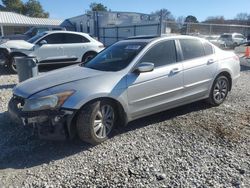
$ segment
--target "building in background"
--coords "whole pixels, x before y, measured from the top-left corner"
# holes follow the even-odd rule
[[[96,12],[90,11],[85,14],[79,16],[73,17],[67,20],[74,25],[76,31],[88,33],[93,36],[97,38],[107,46],[117,41],[131,36],[142,35],[156,35],[162,33],[166,31],[160,22],[160,17],[157,15],[153,15],[140,13],[130,12],[115,12],[111,11],[105,12]]]
[[[27,31],[30,27],[34,26],[38,27],[49,26],[47,27],[53,26],[57,26],[64,27],[69,30],[74,30],[74,29],[71,23],[67,20],[52,19],[46,18],[34,18],[15,13],[11,12],[0,11],[0,36],[17,34],[21,34]]]

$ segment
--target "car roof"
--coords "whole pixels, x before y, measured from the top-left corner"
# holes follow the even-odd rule
[[[145,36],[138,36],[127,38],[129,39],[122,40],[124,43],[124,41],[137,42],[144,42],[149,43],[155,41],[166,39],[166,40],[169,39],[169,40],[172,39],[195,39],[202,40],[201,38],[192,36],[182,35],[170,35],[154,36],[150,35],[147,37],[146,38],[146,34]]]
[[[240,33],[224,33],[221,35],[243,35]]]
[[[90,36],[86,33],[81,32],[67,31],[61,30],[57,30],[55,31],[45,31],[46,34],[57,33],[63,33],[68,34],[66,33],[71,34],[77,34],[85,36]]]

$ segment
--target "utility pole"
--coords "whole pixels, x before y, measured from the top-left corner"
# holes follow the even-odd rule
[[[159,34],[161,37],[162,32],[162,28],[163,18],[163,10],[161,8],[160,19],[160,25]]]

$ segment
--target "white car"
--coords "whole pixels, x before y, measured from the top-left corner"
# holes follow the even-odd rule
[[[85,33],[65,31],[48,31],[39,34],[33,37],[27,41],[21,40],[11,40],[4,43],[0,45],[0,64],[9,66],[13,71],[16,71],[15,61],[14,57],[27,56],[35,56],[37,59],[39,64],[71,63],[87,62],[91,58],[104,49],[104,45],[87,34]]]
[[[246,42],[246,37],[243,35],[239,33],[225,33],[223,34],[222,34],[218,40],[218,41],[220,45],[220,47],[225,48],[229,48],[233,49],[237,46],[245,42]]]

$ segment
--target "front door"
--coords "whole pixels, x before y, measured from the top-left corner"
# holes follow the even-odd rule
[[[50,34],[46,36],[37,42],[35,49],[34,54],[37,58],[39,63],[43,64],[46,63],[55,63],[63,61],[64,57],[63,41],[63,34],[59,33],[54,33],[56,34]],[[42,41],[46,41],[46,44],[41,44]]]

